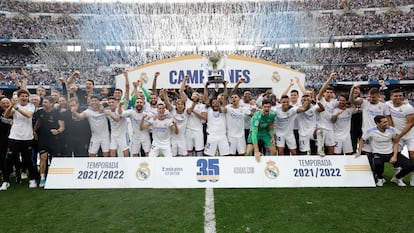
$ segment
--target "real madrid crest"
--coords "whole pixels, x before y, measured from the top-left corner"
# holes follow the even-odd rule
[[[137,169],[136,174],[137,179],[142,181],[148,179],[150,177],[151,173],[150,169],[148,168],[148,164],[149,163],[143,162],[138,165],[141,166]]]
[[[280,75],[278,71],[274,71],[272,74],[271,78],[272,82],[277,83],[280,81]]]
[[[277,166],[276,166],[274,161],[269,160],[266,164],[265,171],[264,170],[266,177],[268,177],[270,179],[276,179],[279,175],[279,170]]]

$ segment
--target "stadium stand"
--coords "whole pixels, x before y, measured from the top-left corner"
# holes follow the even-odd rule
[[[414,3],[409,0],[365,0],[361,1],[341,0],[284,1],[268,3],[277,11],[299,11],[305,14],[311,14],[318,24],[326,26],[320,28],[320,35],[332,37],[331,42],[353,41],[355,45],[351,48],[292,48],[267,51],[260,51],[258,56],[264,59],[296,68],[306,73],[308,82],[319,85],[334,70],[338,72],[338,81],[375,81],[379,79],[392,80],[414,80],[413,34],[414,30]],[[59,72],[51,72],[44,66],[44,62],[34,53],[35,47],[49,40],[59,38],[67,41],[80,39],[79,31],[77,26],[82,21],[82,16],[92,9],[107,8],[106,4],[41,2],[2,0],[0,4],[0,22],[2,26],[0,33],[0,42],[2,46],[0,50],[0,85],[12,85],[7,74],[9,70],[25,67],[31,71],[30,85],[57,84],[56,77],[69,75],[74,68],[69,66],[76,60],[81,60],[74,54],[72,60],[63,61]],[[127,64],[132,67],[142,65],[140,61],[120,56],[119,52],[100,51],[92,62],[82,69],[83,79],[93,77],[97,85],[113,85],[113,76],[120,72],[119,68],[110,65],[115,64]],[[245,12],[256,3],[251,2],[242,4],[234,4],[226,10],[231,13]],[[163,12],[168,13],[167,9],[161,5],[151,4],[152,12],[157,13]],[[131,7],[131,3],[117,3],[114,12],[125,7]],[[212,3],[212,9],[219,9],[222,5]],[[147,58],[146,62],[158,60],[155,56]],[[172,52],[164,57],[174,56]],[[244,55],[237,50],[236,54]],[[149,7],[147,2],[143,7]]]

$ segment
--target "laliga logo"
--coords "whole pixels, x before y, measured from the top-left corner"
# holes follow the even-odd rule
[[[265,172],[264,170],[266,177],[268,177],[270,179],[276,179],[279,175],[279,171],[278,167],[275,166],[275,162],[273,161],[269,161],[266,163],[267,165],[265,168]]]
[[[141,164],[140,162],[140,167],[137,169],[136,174],[137,179],[141,181],[145,180],[150,177],[151,172],[149,168],[148,167],[148,163],[144,162],[142,162]]]
[[[272,82],[277,83],[280,81],[280,75],[278,71],[274,71],[272,74],[271,78]]]

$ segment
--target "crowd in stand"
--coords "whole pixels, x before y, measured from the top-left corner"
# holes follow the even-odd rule
[[[372,63],[375,60],[387,60],[388,63],[394,63],[410,61],[414,61],[414,48],[408,47],[399,47],[397,48],[384,48],[376,49],[372,48],[366,49],[362,48],[352,49],[339,48],[321,49],[304,48],[292,49],[282,49],[270,51],[263,51],[259,56],[263,59],[280,64],[286,64],[290,62],[303,62],[312,65],[350,65],[354,64],[359,65]],[[25,66],[31,64],[45,64],[37,57],[29,52],[23,54],[14,51],[10,52],[3,52],[0,55],[0,66]],[[93,66],[108,66],[112,64],[129,64],[132,66],[138,66],[143,64],[141,62],[126,58],[126,56],[120,52],[101,52],[98,56],[94,56]],[[68,66],[65,64],[73,64],[76,59],[80,60],[76,53],[65,57],[72,59],[61,63],[62,67]],[[189,55],[194,53],[190,52],[182,55]],[[239,54],[236,50],[235,55]]]
[[[5,16],[0,16],[0,24],[2,25],[2,29],[0,35],[1,38],[12,39],[53,39],[57,38],[66,39],[74,39],[79,37],[77,28],[80,21],[72,18],[68,16],[50,17],[41,17],[33,18],[26,16],[23,15],[10,18]]]
[[[371,35],[382,34],[405,33],[412,33],[414,30],[414,10],[407,13],[399,12],[389,12],[385,14],[364,14],[363,16],[359,15],[337,15],[321,16],[320,23],[328,26],[321,28],[321,34],[327,36],[336,35],[334,36],[345,35]]]
[[[260,55],[263,59],[282,64],[294,62],[306,63],[303,67],[293,63],[292,66],[306,73],[309,81],[313,83],[323,82],[323,78],[333,70],[338,71],[338,81],[365,81],[382,79],[389,80],[414,79],[413,67],[398,63],[413,60],[413,48],[400,48],[396,49],[383,49],[379,50],[361,49],[291,49],[279,50],[268,53],[264,52]],[[79,38],[78,26],[81,22],[81,18],[71,16],[72,13],[84,13],[84,9],[100,8],[110,6],[107,4],[36,2],[4,0],[0,2],[2,12],[19,12],[11,17],[5,13],[0,16],[1,25],[0,38],[37,39],[51,39],[55,38],[74,39]],[[320,36],[401,33],[414,32],[414,10],[404,11],[394,9],[390,11],[373,13],[368,11],[362,15],[358,15],[345,11],[339,14],[322,14],[316,13],[315,17],[318,21],[317,25],[326,25],[319,28]],[[355,9],[377,7],[407,6],[414,3],[409,0],[368,0],[360,1],[338,0],[327,0],[319,1],[314,0],[310,1],[285,1],[268,3],[276,9],[286,10],[286,8],[300,10]],[[83,72],[89,74],[84,77],[94,77],[97,84],[112,85],[114,79],[110,78],[118,72],[98,68],[108,66],[112,64],[128,64],[133,67],[153,61],[149,57],[146,61],[127,59],[120,53],[115,52],[109,56],[103,55],[88,64],[94,68],[87,67]],[[71,68],[65,64],[73,64],[73,61],[58,61],[61,66],[60,70],[64,71],[37,69],[32,72],[32,79],[28,82],[35,85],[56,84],[55,77],[67,75]],[[23,67],[29,64],[41,64],[45,62],[32,55],[10,54],[6,53],[0,55],[0,66],[18,66]],[[376,66],[369,66],[373,59],[389,59],[386,65]],[[0,72],[0,84],[9,85],[12,83],[6,77],[8,71]],[[152,13],[157,13],[167,9],[161,4],[151,4]],[[64,14],[50,16],[33,16],[30,12],[60,13]],[[120,9],[124,6],[131,6],[131,3],[118,3],[115,8]],[[68,59],[79,61],[85,60],[74,56],[67,56]],[[247,3],[245,7],[251,4],[254,10],[254,3]],[[234,8],[231,12],[238,11]],[[155,56],[153,60],[159,60]],[[217,7],[214,3],[212,8]],[[238,4],[234,4],[236,9]]]
[[[307,21],[301,25],[296,25],[295,34],[305,31],[312,25],[318,25],[319,36],[367,35],[385,34],[400,33],[409,33],[414,31],[414,10],[406,12],[394,10],[396,11],[389,11],[376,14],[368,13],[363,15],[351,14],[330,14],[326,15],[316,14],[312,17],[307,17],[305,20],[303,15],[281,16],[283,20],[288,20],[294,22],[302,22]],[[72,17],[69,15],[65,15],[50,17],[43,16],[37,17],[19,14],[12,17],[4,15],[0,17],[0,23],[2,26],[0,33],[0,38],[17,39],[75,39],[81,37],[78,26],[82,24],[82,19]]]
[[[334,69],[338,74],[337,81],[369,81],[382,79],[387,80],[414,80],[414,67],[402,64],[400,62],[414,62],[413,48],[392,48],[388,49],[283,49],[265,52],[260,55],[263,59],[280,64],[288,64],[294,62],[301,62],[306,65],[300,66],[293,63],[292,67],[297,69],[305,73],[309,83],[322,83],[324,78]],[[0,64],[5,70],[0,72],[0,84],[5,85],[12,85],[13,81],[7,78],[8,68],[13,69],[18,66],[23,67],[32,64],[43,64],[36,56],[30,54],[6,53],[0,56]],[[45,69],[37,69],[32,71],[29,85],[57,85],[56,77],[69,75],[71,67],[67,67],[61,62],[63,72],[58,73],[52,72]],[[119,70],[115,69],[98,69],[91,67],[87,67],[82,78],[93,78],[97,85],[114,85],[114,76],[117,75]],[[96,60],[94,67],[107,67],[111,64],[128,64],[132,67],[142,65],[142,63],[129,61],[122,57],[121,53],[117,54],[112,52],[110,61],[107,59],[103,61]],[[375,66],[371,66],[375,60],[381,62]],[[102,54],[98,57],[107,57]],[[85,61],[80,58],[79,61]]]
[[[45,85],[58,86],[59,84],[57,77],[66,76],[71,72],[69,70],[63,71],[58,74],[52,73],[47,70],[43,70],[39,69],[40,70],[32,70],[30,78],[28,81],[28,85]],[[115,86],[115,75],[119,74],[119,69],[107,70],[95,70],[91,69],[84,72],[83,79],[76,82],[78,83],[82,82],[88,79],[93,79],[96,85]],[[9,71],[0,71],[0,85],[14,85],[13,80],[9,76]]]

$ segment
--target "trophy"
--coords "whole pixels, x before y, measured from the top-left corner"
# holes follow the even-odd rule
[[[143,85],[147,83],[148,81],[148,77],[146,73],[144,72],[142,72],[139,79],[142,83]]]
[[[212,83],[224,83],[224,80],[222,75],[218,74],[218,69],[217,71],[218,64],[220,60],[220,57],[216,56],[211,56],[213,57],[209,57],[209,61],[212,67],[212,74],[208,76],[207,86],[208,85]]]

